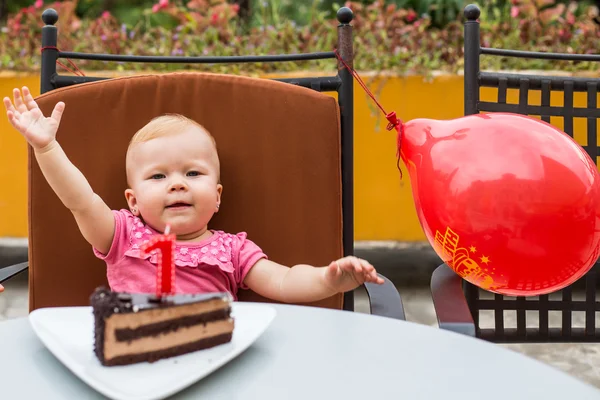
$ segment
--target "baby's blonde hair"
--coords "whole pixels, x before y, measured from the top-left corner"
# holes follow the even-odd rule
[[[216,142],[213,136],[200,124],[193,120],[180,114],[165,114],[154,118],[135,133],[130,142],[129,147],[135,144],[145,142],[157,138],[177,134],[181,132],[185,129],[191,126],[196,126],[210,137],[216,149]]]
[[[209,131],[196,121],[180,114],[165,114],[154,118],[136,132],[131,139],[127,151],[126,159],[129,160],[130,149],[136,144],[146,142],[156,138],[179,134],[191,126],[194,126],[204,133],[209,136],[214,146],[216,156],[218,180],[220,183],[220,169],[216,141]]]

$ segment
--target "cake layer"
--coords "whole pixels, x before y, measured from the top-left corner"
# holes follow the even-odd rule
[[[104,361],[104,365],[109,366],[127,365],[142,362],[154,362],[161,359],[173,357],[196,351],[205,349],[229,342],[232,340],[232,333],[229,333],[202,339],[198,341],[152,352],[121,355]]]
[[[230,314],[229,308],[224,308],[200,314],[184,316],[177,318],[140,326],[133,328],[119,328],[115,329],[115,336],[117,341],[129,341],[148,336],[153,336],[171,331],[175,331],[185,327],[201,324],[206,324],[215,321],[228,319]]]
[[[108,314],[105,316],[107,323],[112,317],[126,315],[132,318],[118,318],[113,326],[114,329],[135,329],[141,326],[205,313],[212,312],[216,310],[230,310],[230,303],[226,302],[221,299],[213,299],[205,302],[192,303],[180,305],[174,304],[168,307],[162,304],[154,308],[135,310],[132,312],[117,312]]]
[[[119,341],[116,339],[115,332],[110,326],[109,320],[113,319],[112,317],[107,320],[104,343],[104,358],[107,360],[120,356],[129,355],[137,353],[144,353],[155,352],[184,345],[191,342],[195,342],[212,337],[231,334],[234,328],[234,323],[233,319],[223,320],[181,328],[175,331],[171,331],[152,336],[143,337],[130,341]]]

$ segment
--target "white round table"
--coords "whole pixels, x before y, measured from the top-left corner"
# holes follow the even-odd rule
[[[264,399],[329,399],[333,400],[360,399],[483,399],[487,400],[526,399],[600,399],[600,390],[542,363],[491,343],[423,325],[364,314],[288,305],[273,305],[277,310],[277,316],[271,325],[255,343],[243,353],[216,371],[173,397],[177,399]],[[94,399],[103,397],[80,380],[61,364],[44,346],[34,333],[26,317],[0,323],[0,399]]]

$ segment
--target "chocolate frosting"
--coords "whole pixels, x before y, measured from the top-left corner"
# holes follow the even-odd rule
[[[162,307],[167,307],[207,301],[215,299],[221,299],[228,302],[232,301],[233,297],[229,293],[225,292],[190,294],[184,294],[166,295],[159,298],[156,294],[142,293],[132,293],[114,292],[105,286],[100,286],[92,294],[90,298],[90,303],[93,308],[105,310],[105,318],[114,313],[127,313]]]

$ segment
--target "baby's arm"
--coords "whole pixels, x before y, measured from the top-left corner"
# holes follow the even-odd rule
[[[18,89],[14,89],[14,107],[8,97],[4,98],[4,103],[9,121],[27,140],[34,150],[35,156],[42,172],[48,183],[65,206],[71,210],[83,236],[94,248],[103,253],[107,253],[110,248],[113,238],[115,225],[114,218],[110,209],[98,195],[94,193],[86,178],[70,161],[56,139],[56,134],[65,105],[61,101],[56,105],[49,119],[44,116],[31,95],[27,87],[23,87],[23,97]]]
[[[385,281],[377,275],[373,266],[366,261],[355,257],[345,257],[334,262],[326,267],[316,267],[304,264],[299,264],[290,268],[266,259],[259,260],[250,270],[246,276],[244,283],[253,291],[272,300],[290,303],[302,303],[318,301],[338,293],[352,290],[366,282],[381,284]]]
[[[70,209],[84,238],[95,248],[103,254],[108,253],[113,239],[115,226],[114,217],[111,210],[105,203],[92,189],[84,175],[70,161],[57,141],[53,141],[49,146],[35,151],[36,158],[47,181],[64,205]]]

